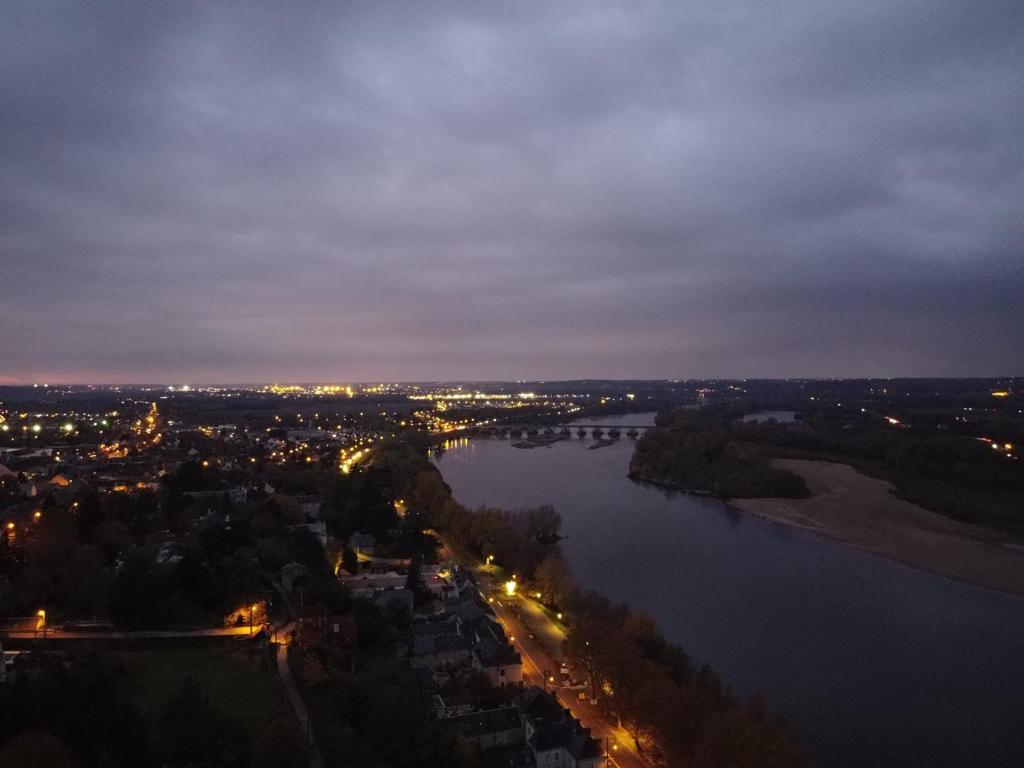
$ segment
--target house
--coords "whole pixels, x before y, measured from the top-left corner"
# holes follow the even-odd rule
[[[457,617],[447,617],[443,619],[432,619],[417,621],[413,623],[412,628],[413,637],[429,637],[456,636],[460,635],[460,626]]]
[[[63,473],[57,473],[47,481],[49,485],[64,487],[72,484],[72,480],[68,479]]]
[[[397,589],[405,587],[407,576],[390,571],[384,574],[377,575],[366,573],[350,576],[341,572],[338,579],[348,587],[352,596],[358,598],[372,598],[380,591]]]
[[[443,718],[438,722],[442,728],[458,732],[479,750],[484,751],[492,749],[524,745],[525,741],[523,726],[519,709],[514,706],[505,706],[497,708],[479,711]]]
[[[469,643],[461,636],[441,635],[443,636],[426,636],[414,637],[409,658],[411,666],[416,667],[420,666],[448,671],[461,667],[469,666],[471,657]]]
[[[463,635],[470,639],[472,647],[472,664],[475,669],[485,674],[495,687],[518,686],[522,685],[522,658],[509,643],[501,626],[486,614],[481,614],[469,619],[460,621]]]
[[[522,669],[522,660],[520,654],[507,644],[503,643],[488,643],[475,646],[472,652],[472,663],[474,668],[484,673],[495,687],[517,686],[521,685],[523,680]]]
[[[548,768],[603,768],[606,764],[606,758],[599,742],[593,738],[589,729],[583,727],[559,701],[555,695],[537,687],[530,687],[523,694],[519,702],[527,743],[534,752],[536,765]]]
[[[436,573],[431,575],[423,574],[424,585],[433,598],[440,600],[443,602],[457,600],[459,596],[459,591],[457,586],[447,577]]]
[[[356,532],[349,538],[348,545],[357,555],[373,555],[375,547],[375,538],[369,533]]]

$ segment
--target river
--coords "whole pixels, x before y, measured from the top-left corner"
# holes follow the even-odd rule
[[[771,710],[784,715],[823,768],[878,766],[1024,766],[1024,598],[967,586],[735,511],[719,501],[670,492],[626,478],[633,442],[624,437],[614,446],[588,451],[595,441],[578,439],[530,450],[513,449],[510,440],[480,438],[455,440],[435,461],[461,503],[516,508],[552,503],[563,517],[563,548],[578,582],[653,615],[666,635],[699,661],[711,663],[738,694],[765,691]],[[653,413],[587,421],[586,423],[651,424]]]

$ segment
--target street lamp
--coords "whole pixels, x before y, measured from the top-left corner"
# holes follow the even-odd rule
[[[37,623],[37,631],[42,628],[43,634],[43,638],[46,639],[46,613],[45,609],[41,609],[37,611],[37,616],[39,620]]]
[[[249,634],[252,635],[253,629],[253,620],[254,612],[258,604],[255,603],[250,606],[250,623],[249,621],[250,627],[249,626],[250,631]]]

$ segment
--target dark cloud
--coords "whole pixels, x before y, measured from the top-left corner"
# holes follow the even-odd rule
[[[1017,2],[906,0],[747,2],[717,3],[427,3],[303,4],[4,3],[0,39],[0,376],[10,380],[228,381],[627,376],[1020,374],[1024,357],[1024,17]]]

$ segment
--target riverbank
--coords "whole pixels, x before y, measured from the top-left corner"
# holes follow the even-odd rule
[[[814,460],[776,459],[772,466],[798,474],[804,479],[812,495],[803,499],[765,498],[735,499],[728,502],[735,508],[778,523],[805,530],[938,575],[989,589],[1024,595],[1024,553],[994,532],[944,517],[896,497],[886,481],[863,475],[849,465]]]

